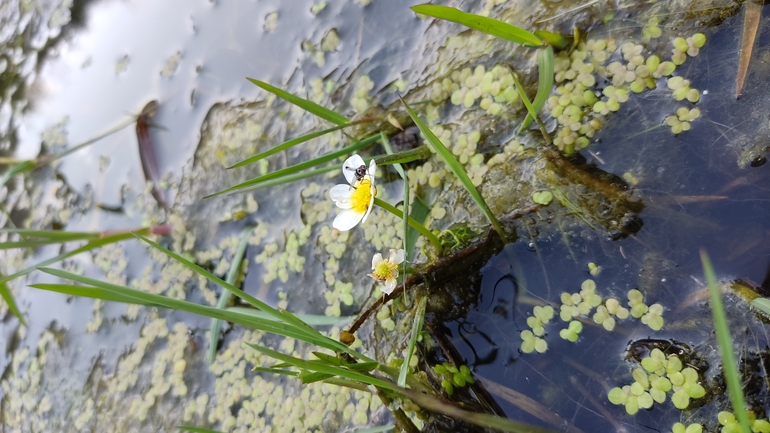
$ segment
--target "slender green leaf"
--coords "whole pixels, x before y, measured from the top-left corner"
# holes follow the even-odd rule
[[[766,298],[757,298],[752,300],[750,304],[754,307],[760,310],[770,319],[770,299]]]
[[[563,37],[559,34],[543,30],[537,30],[533,33],[542,40],[559,49],[564,49],[569,45],[569,41]]]
[[[402,102],[415,123],[428,141],[463,185],[497,232],[504,242],[507,238],[503,229],[497,218],[492,212],[460,164],[453,155],[426,125],[422,121],[402,97]]]
[[[267,91],[319,117],[338,125],[343,125],[351,122],[346,117],[336,112],[323,107],[311,101],[299,97],[261,81],[251,78],[247,78],[249,81]]]
[[[427,145],[422,145],[416,148],[399,152],[388,153],[387,155],[374,157],[375,161],[378,166],[381,165],[398,164],[405,163],[417,160],[421,160],[429,158],[431,154],[430,150]]]
[[[58,230],[40,230],[18,229],[12,229],[7,228],[3,229],[0,229],[0,233],[18,234],[20,236],[28,238],[40,238],[61,241],[61,242],[70,241],[94,239],[103,236],[104,232],[70,232]]]
[[[408,219],[408,224],[419,232],[424,236],[437,248],[440,253],[441,250],[441,244],[438,238],[432,232],[409,216]],[[403,218],[403,214],[401,210],[386,202],[380,199],[375,197],[373,203],[399,218]]]
[[[420,224],[424,224],[425,221],[430,211],[428,207],[419,196],[415,196],[415,200],[411,209],[411,217]],[[406,248],[406,260],[411,261],[413,257],[417,241],[419,238],[419,232],[415,229],[410,227],[407,237]]]
[[[539,47],[543,46],[543,41],[534,34],[528,31],[504,22],[483,16],[467,13],[451,7],[428,4],[423,4],[410,7],[412,10],[417,13],[458,23],[470,28],[507,40],[527,46],[534,47]]]
[[[0,177],[0,187],[4,186],[5,184],[17,174],[28,172],[34,169],[36,165],[34,161],[25,161],[11,167],[3,173]]]
[[[128,303],[150,304],[165,308],[188,312],[208,317],[221,319],[271,333],[307,342],[333,351],[350,353],[354,352],[341,343],[317,333],[308,332],[305,328],[301,328],[270,320],[263,320],[248,315],[201,305],[160,295],[153,294],[130,288],[116,285],[51,268],[40,268],[41,271],[55,276],[98,288],[120,295],[109,300],[124,302],[119,299],[133,298]],[[35,284],[30,287],[73,295],[80,293],[100,299],[105,299],[102,291],[85,292],[79,289],[70,289],[74,286],[63,284],[56,285],[44,284]]]
[[[234,285],[239,273],[248,244],[249,239],[254,231],[254,227],[248,226],[243,232],[232,258],[230,267],[225,281],[229,284]],[[220,336],[221,324],[221,320],[217,319],[212,319],[209,332],[209,348],[207,356],[209,363],[213,363],[215,357]],[[217,302],[216,307],[221,309],[225,308],[232,298],[232,292],[225,290],[221,293]]]
[[[538,51],[538,66],[539,80],[537,93],[534,101],[532,104],[532,109],[535,113],[539,113],[553,90],[554,70],[554,62],[553,49],[549,46]],[[523,123],[519,129],[520,132],[529,127],[534,120],[533,116],[528,114]]]
[[[338,317],[334,316],[303,314],[295,314],[296,317],[311,326],[330,326],[343,325],[355,320],[356,316],[342,316]],[[226,310],[234,311],[260,318],[272,320],[277,320],[263,311],[250,308],[238,307],[231,307]]]
[[[411,358],[414,353],[418,336],[422,330],[427,303],[428,296],[423,296],[420,300],[416,309],[410,339],[407,348],[407,354],[401,367],[398,379],[397,384],[402,387],[406,386],[406,379],[409,371]]]
[[[742,426],[745,433],[751,432],[749,419],[746,410],[741,378],[734,355],[734,349],[720,291],[718,286],[712,264],[706,251],[702,249],[700,253],[703,268],[709,291],[714,325],[723,364],[723,370],[735,415]]]
[[[0,278],[0,285],[19,277],[26,275],[33,271],[36,267],[47,266],[57,262],[94,249],[110,244],[133,238],[133,234],[129,232],[121,232],[116,234],[107,236],[93,240],[81,247],[36,264],[22,270],[11,275]],[[136,233],[143,234],[149,234],[152,228],[143,228],[136,231]]]
[[[195,433],[224,433],[219,431],[202,428],[191,426],[178,426],[177,428],[180,430]]]
[[[8,306],[12,313],[15,315],[22,325],[26,326],[26,322],[22,315],[14,298],[6,282],[0,282],[0,295],[5,302]]]
[[[386,389],[394,390],[397,388],[395,384],[389,381],[365,374],[340,367],[330,365],[322,361],[310,361],[290,356],[268,348],[253,344],[245,343],[251,348],[265,355],[278,360],[289,363],[302,370],[318,372],[362,382],[371,385]]]
[[[59,293],[71,296],[86,297],[94,299],[99,299],[108,301],[125,303],[159,307],[160,305],[142,300],[131,296],[125,295],[95,287],[90,287],[68,284],[39,283],[30,285],[30,287]]]
[[[327,134],[354,125],[361,123],[359,122],[351,122],[326,129],[312,132],[290,140],[268,150],[248,158],[227,168],[230,169],[236,168],[251,164],[263,159],[274,154],[310,140]]]
[[[280,368],[255,367],[254,367],[251,372],[263,373],[283,375],[287,376],[298,377],[300,373],[296,371],[287,370]]]
[[[354,152],[362,148],[375,142],[379,139],[378,134],[359,141],[355,141],[353,144],[336,151],[324,155],[314,159],[272,172],[262,176],[248,180],[226,189],[204,197],[208,198],[237,191],[245,189],[254,185],[262,183],[268,180],[279,178],[296,173],[302,170],[319,165],[337,158]]]

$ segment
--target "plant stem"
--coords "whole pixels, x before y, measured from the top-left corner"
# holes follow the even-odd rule
[[[415,229],[428,239],[440,253],[442,249],[439,239],[429,230],[424,226],[412,218],[408,217],[408,224]],[[403,219],[403,214],[401,210],[382,200],[375,197],[374,203],[385,210],[393,214],[399,218]]]

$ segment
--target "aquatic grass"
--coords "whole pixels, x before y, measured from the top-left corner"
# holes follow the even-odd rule
[[[706,251],[701,249],[700,256],[709,292],[714,325],[723,365],[723,372],[727,385],[734,413],[745,433],[751,432],[750,423],[746,409],[742,386],[742,380],[733,353],[734,349],[727,319],[711,261]]]
[[[408,217],[407,220],[409,225],[429,240],[440,253],[442,248],[439,240],[436,235],[411,217]],[[405,218],[402,211],[389,203],[375,197],[374,200],[374,204],[391,213],[401,219]]]
[[[226,168],[231,169],[240,167],[255,163],[267,157],[313,139],[330,133],[336,131],[370,121],[371,120],[359,120],[318,131],[314,131],[292,139],[270,149],[248,158],[233,165]]]
[[[299,319],[311,326],[334,326],[343,325],[352,321],[355,320],[356,316],[334,316],[305,314],[293,314]],[[251,308],[239,307],[228,307],[227,311],[233,311],[269,320],[276,320],[275,318],[262,311]]]
[[[549,145],[552,145],[552,141],[549,136],[547,132],[546,127],[538,115],[538,110],[536,110],[526,94],[523,87],[521,83],[518,79],[514,71],[509,66],[517,91],[524,105],[528,112],[528,115],[532,117],[536,121],[543,136],[546,141]]]
[[[379,140],[379,135],[374,135],[361,140],[353,140],[354,143],[341,149],[304,162],[245,181],[226,189],[203,197],[205,199],[224,194],[240,191],[271,179],[281,178],[285,176],[294,174],[308,168],[313,167],[343,156],[350,154]]]
[[[535,99],[532,103],[532,111],[539,113],[553,90],[554,72],[554,56],[552,47],[548,46],[538,51],[538,72],[539,78],[538,87]],[[535,119],[533,115],[528,114],[519,129],[519,133],[529,127]]]
[[[425,15],[461,24],[472,29],[480,31],[502,39],[521,44],[530,47],[541,47],[545,44],[541,39],[534,34],[526,30],[501,21],[479,15],[464,12],[452,7],[428,4],[423,4],[410,7],[414,12]]]
[[[414,353],[418,337],[422,330],[427,304],[428,296],[423,296],[418,303],[411,331],[411,336],[407,348],[407,353],[401,366],[397,382],[398,386],[404,387],[406,384],[406,379],[409,371],[411,359]]]
[[[74,240],[86,240],[92,236],[96,236],[84,245],[69,252],[64,253],[43,261],[7,276],[0,275],[0,295],[7,304],[9,308],[25,327],[26,323],[6,283],[30,273],[38,266],[47,266],[74,256],[103,246],[133,238],[132,232],[143,234],[163,234],[168,231],[168,226],[155,226],[141,229],[122,231],[112,231],[88,233],[83,232],[71,233],[67,235],[54,231],[7,229],[2,230],[7,233],[13,232],[41,237],[47,237],[58,241],[50,243],[62,243]]]
[[[239,274],[245,253],[248,246],[248,242],[255,227],[249,226],[243,231],[231,260],[231,265],[228,271],[225,282],[233,286]],[[207,361],[212,364],[215,358],[220,337],[221,324],[221,320],[217,319],[212,319],[209,330],[209,349],[207,353]],[[232,293],[224,289],[217,302],[216,308],[224,309],[229,303],[232,298]]]
[[[314,115],[337,125],[345,125],[351,122],[348,118],[341,114],[326,108],[309,100],[299,97],[281,89],[275,87],[262,81],[247,77],[248,80],[259,87],[297,106]]]
[[[410,116],[436,152],[444,161],[468,192],[499,235],[502,240],[506,241],[507,237],[498,219],[492,212],[474,185],[461,165],[454,156],[430,129],[419,117],[403,98],[399,95],[401,100]]]
[[[430,212],[430,208],[425,203],[419,196],[415,195],[415,199],[410,210],[410,217],[419,223],[424,225],[426,219]],[[418,241],[420,233],[415,229],[410,227],[409,232],[408,230],[405,244],[406,258],[407,263],[413,258],[417,241]]]
[[[559,49],[563,49],[567,47],[570,42],[559,34],[543,30],[536,30],[533,34],[549,44]]]

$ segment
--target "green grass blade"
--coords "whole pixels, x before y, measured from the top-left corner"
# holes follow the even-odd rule
[[[285,362],[289,363],[302,370],[319,372],[360,382],[386,389],[395,390],[396,388],[395,384],[389,381],[341,367],[330,365],[323,361],[309,361],[293,357],[268,348],[253,344],[245,343],[251,348],[269,357]]]
[[[408,247],[407,240],[410,226],[409,225],[409,215],[410,211],[409,194],[409,183],[407,175],[400,163],[395,163],[394,167],[401,177],[404,183],[403,213],[402,224],[403,233],[402,235],[403,243],[402,243],[406,258],[410,258],[411,252],[406,248]],[[387,137],[382,131],[381,134],[381,142],[389,156],[394,154],[394,153]],[[406,275],[408,261],[404,259],[403,266],[403,270],[402,275]]]
[[[287,141],[277,146],[246,159],[227,168],[229,169],[236,168],[251,164],[274,154],[310,140],[327,134],[341,129],[361,123],[362,122],[352,122],[319,131],[315,131]]]
[[[40,230],[18,229],[0,229],[0,233],[18,234],[20,236],[28,238],[40,238],[61,241],[61,242],[68,241],[85,240],[97,238],[104,235],[102,232],[69,232],[58,230]]]
[[[392,424],[388,425],[367,428],[359,429],[354,430],[353,433],[382,433],[390,431],[395,429],[396,426]]]
[[[270,180],[294,174],[302,170],[319,165],[337,158],[354,152],[362,148],[375,142],[379,139],[379,135],[375,135],[362,140],[354,142],[353,144],[336,151],[326,154],[320,157],[279,170],[267,174],[259,177],[248,180],[226,189],[204,197],[209,198],[220,195],[243,190],[257,184]]]
[[[383,156],[378,156],[374,158],[377,165],[385,165],[406,163],[411,161],[427,159],[432,155],[427,145],[421,145],[419,147],[405,151],[389,153]]]
[[[14,298],[6,282],[0,282],[0,295],[5,302],[8,306],[12,313],[15,315],[22,325],[27,326],[26,322],[22,315]]]
[[[296,371],[287,370],[280,368],[257,367],[253,367],[251,371],[253,372],[273,374],[289,376],[294,377],[298,377],[300,373]]]
[[[745,433],[751,432],[749,419],[746,410],[744,397],[742,389],[742,380],[733,354],[734,350],[727,319],[711,261],[705,250],[700,250],[702,264],[710,295],[711,306],[714,324],[723,364],[723,370],[735,415],[742,426]]]
[[[428,207],[419,196],[415,196],[415,200],[411,209],[411,216],[414,220],[423,225],[430,211]],[[417,241],[419,237],[419,233],[417,230],[410,227],[407,237],[406,248],[406,260],[410,261],[413,257]]]
[[[255,228],[249,225],[243,232],[232,258],[231,265],[225,280],[228,284],[234,285],[235,281],[239,274],[240,270],[250,237]],[[215,358],[220,335],[221,325],[221,320],[217,319],[212,319],[209,332],[209,349],[207,354],[208,362],[212,364]],[[225,289],[217,300],[216,308],[224,309],[230,301],[233,294]]]
[[[161,306],[157,304],[148,302],[141,299],[126,295],[121,294],[96,287],[90,287],[68,284],[39,283],[30,285],[30,287],[48,291],[55,292],[71,296],[86,297],[94,299],[99,299],[107,301],[159,307]]]
[[[51,290],[67,294],[84,293],[103,300],[103,290],[118,294],[123,299],[130,299],[128,303],[150,304],[169,309],[183,311],[203,316],[225,320],[252,328],[302,341],[337,352],[352,352],[344,344],[314,332],[309,332],[304,328],[299,328],[272,320],[263,320],[248,315],[193,303],[112,284],[60,270],[51,268],[40,268],[41,271],[61,278],[102,289],[102,291],[84,292],[78,289],[72,289],[79,287],[63,284],[56,285],[42,284],[36,284],[31,287],[47,290]],[[111,300],[124,302],[113,296]]]
[[[453,155],[426,125],[422,121],[402,97],[401,102],[404,104],[409,114],[422,133],[454,174],[460,181],[469,193],[480,209],[490,222],[502,240],[506,241],[507,237],[500,223],[496,217],[492,212],[460,164]]]
[[[552,48],[549,46],[538,51],[538,70],[539,78],[537,94],[531,108],[535,113],[539,113],[553,90],[554,70],[554,57]],[[519,129],[519,133],[529,127],[535,119],[532,115],[528,114],[523,123]]]
[[[338,317],[334,316],[304,314],[295,314],[294,316],[311,326],[342,326],[355,320],[356,316],[342,316]],[[255,317],[271,320],[277,320],[263,311],[254,309],[241,307],[229,307],[227,311],[234,311]]]
[[[536,30],[534,33],[537,37],[555,47],[559,49],[564,49],[569,45],[569,41],[563,37],[559,34],[543,30]]]
[[[763,312],[766,316],[766,317],[770,318],[770,299],[766,298],[756,298],[749,303],[756,308]]]
[[[483,16],[467,13],[451,7],[427,4],[411,6],[412,10],[417,13],[458,23],[470,28],[516,43],[532,47],[539,47],[543,46],[543,41],[534,34],[528,31],[504,22]]]
[[[194,433],[224,433],[220,431],[219,431],[202,428],[191,426],[178,426],[177,428],[182,431],[184,431]]]
[[[409,225],[425,237],[436,247],[439,252],[441,251],[441,244],[438,238],[430,231],[412,218],[408,216],[407,220]],[[376,197],[374,199],[374,204],[393,214],[399,218],[403,218],[403,214],[401,210],[386,202]]]
[[[299,97],[261,81],[251,78],[247,78],[249,81],[267,91],[319,117],[338,125],[343,125],[351,122],[344,116],[336,112],[323,107],[311,101]]]
[[[33,265],[20,271],[8,276],[0,278],[0,284],[3,284],[14,279],[28,274],[33,271],[36,267],[47,266],[57,262],[94,249],[110,244],[133,238],[133,234],[129,232],[121,232],[116,234],[102,237],[91,241],[79,248]],[[147,234],[151,232],[152,228],[143,228],[136,231],[139,234]]]
[[[32,170],[36,167],[35,161],[25,161],[11,167],[3,173],[0,177],[0,187],[4,186],[5,184],[17,174],[28,172]]]
[[[422,330],[427,303],[427,296],[423,296],[420,300],[417,307],[411,331],[411,334],[407,349],[407,353],[402,364],[397,382],[398,386],[405,387],[406,385],[406,380],[409,370],[411,358],[414,353],[418,336]]]

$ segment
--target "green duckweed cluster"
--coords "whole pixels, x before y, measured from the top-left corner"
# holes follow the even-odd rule
[[[676,356],[667,357],[661,350],[656,348],[651,351],[649,356],[641,360],[641,368],[633,368],[632,375],[634,382],[630,385],[613,388],[608,394],[608,398],[611,403],[618,405],[624,405],[627,413],[632,416],[640,409],[650,409],[655,402],[661,404],[666,401],[667,393],[672,392],[671,401],[677,409],[684,410],[689,406],[691,398],[696,399],[704,397],[706,393],[705,388],[700,384],[701,380],[697,371],[691,367],[684,367],[680,359]]]
[[[702,433],[703,429],[702,424],[695,423],[685,426],[686,425],[677,421],[672,427],[671,433]]]
[[[458,368],[446,362],[434,366],[433,369],[436,374],[442,379],[441,384],[450,397],[454,392],[454,388],[460,387],[461,388],[469,384],[474,384],[475,381],[469,368],[465,365],[462,365]]]
[[[642,293],[635,289],[628,292],[628,308],[623,307],[618,299],[610,297],[605,299],[596,293],[596,282],[591,279],[586,279],[581,285],[581,291],[574,293],[563,292],[560,297],[559,318],[564,322],[568,322],[567,328],[561,329],[559,333],[560,337],[571,342],[577,342],[583,329],[582,320],[589,318],[596,324],[601,326],[608,331],[614,330],[618,320],[622,320],[632,317],[639,319],[653,330],[661,330],[664,324],[663,308],[660,304],[646,305]],[[548,346],[544,338],[546,334],[544,326],[551,320],[555,312],[552,306],[541,307],[536,305],[533,310],[533,315],[527,318],[527,324],[530,329],[521,331],[522,344],[520,348],[523,353],[530,353],[534,352],[543,353],[547,350]],[[593,269],[600,269],[594,263]]]
[[[720,432],[723,433],[743,433],[743,428],[735,417],[734,414],[728,411],[722,411],[717,414],[718,423],[722,426]],[[752,411],[748,411],[749,421],[751,424],[751,429],[752,433],[770,433],[770,422],[765,419],[756,419],[756,415]]]

